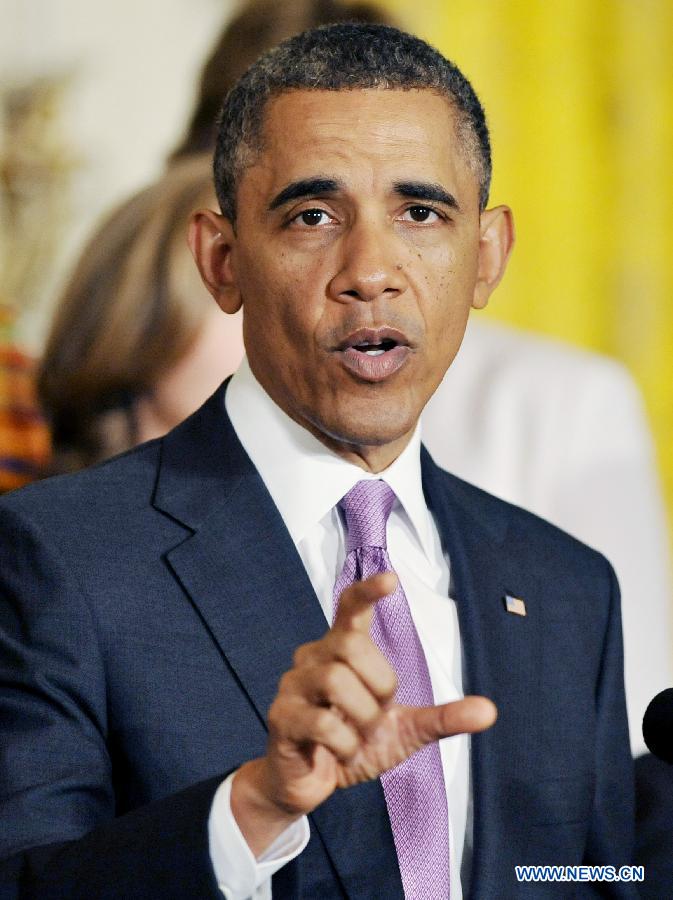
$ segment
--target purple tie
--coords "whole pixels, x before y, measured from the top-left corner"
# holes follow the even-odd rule
[[[449,897],[449,847],[447,801],[439,745],[434,741],[380,777],[388,809],[406,900],[442,900]],[[387,551],[386,524],[395,499],[394,491],[383,480],[364,480],[358,482],[338,503],[345,515],[347,534],[347,554],[343,569],[335,584],[333,608],[335,616],[339,599],[344,589],[355,581],[393,570]],[[428,706],[434,703],[432,688],[424,653],[415,628],[404,591],[399,583],[394,593],[376,603],[371,632],[372,639],[394,668],[398,679],[397,702],[405,705]]]

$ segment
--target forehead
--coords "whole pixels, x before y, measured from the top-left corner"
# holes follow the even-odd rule
[[[478,182],[459,135],[455,110],[447,98],[431,90],[357,89],[336,91],[297,90],[284,93],[270,100],[265,111],[261,137],[262,148],[244,174],[240,184],[261,193],[271,192],[296,179],[318,175],[335,176],[354,189],[377,190],[402,178],[431,180],[473,196],[478,204]]]

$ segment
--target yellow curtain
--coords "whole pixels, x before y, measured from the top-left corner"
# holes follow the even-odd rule
[[[669,510],[673,514],[673,130],[673,2],[669,0],[428,0],[390,0],[385,4],[407,28],[421,35],[454,60],[473,82],[489,115],[494,155],[493,203],[506,202],[514,208],[519,238],[509,272],[491,302],[488,314],[518,326],[536,330],[618,357],[630,368],[645,396],[655,437]]]

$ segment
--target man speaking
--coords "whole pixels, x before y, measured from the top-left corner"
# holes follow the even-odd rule
[[[51,898],[317,897],[502,898],[528,895],[515,878],[515,864],[628,864],[632,839],[632,776],[624,707],[618,591],[608,562],[555,528],[440,471],[421,446],[417,419],[458,350],[470,308],[483,308],[503,273],[514,236],[508,208],[487,209],[491,153],[483,111],[470,85],[456,68],[422,41],[385,26],[339,25],[293,38],[258,61],[227,96],[214,164],[222,214],[201,210],[192,219],[189,240],[203,279],[225,313],[244,307],[247,362],[199,411],[172,432],[100,467],[18,492],[2,501],[0,641],[0,830],[5,896]],[[532,896],[563,895],[563,885],[534,884]],[[630,896],[628,884],[602,885],[615,896]]]

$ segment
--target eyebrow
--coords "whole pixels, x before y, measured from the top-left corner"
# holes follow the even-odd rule
[[[447,191],[438,183],[430,183],[415,181],[405,181],[401,182],[396,182],[393,186],[395,192],[402,197],[412,199],[423,200],[429,202],[440,203],[460,213],[460,207],[455,197]]]
[[[272,211],[288,202],[305,197],[334,194],[344,186],[337,179],[316,177],[314,178],[302,179],[291,183],[281,190],[271,201],[268,207],[269,211]]]
[[[306,197],[332,195],[343,189],[343,183],[333,178],[316,177],[294,181],[281,190],[269,203],[268,210],[272,211],[289,202]],[[460,212],[460,207],[454,196],[437,183],[433,183],[417,181],[401,181],[394,183],[393,188],[394,192],[404,198],[414,199],[429,202],[439,203]]]

